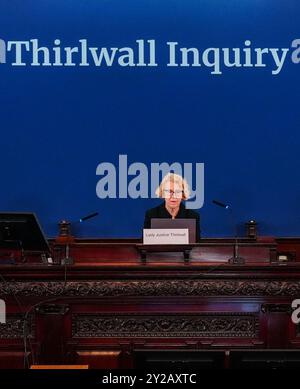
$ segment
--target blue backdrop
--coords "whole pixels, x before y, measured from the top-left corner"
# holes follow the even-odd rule
[[[203,67],[167,67],[166,42],[175,40],[183,47],[195,47],[202,51],[209,47],[244,47],[245,40],[251,40],[253,47],[290,48],[291,42],[300,37],[299,20],[300,2],[289,0],[100,0],[0,0],[0,38],[5,41],[39,39],[40,45],[52,47],[55,39],[60,39],[63,46],[78,46],[79,39],[87,39],[91,47],[135,47],[137,39],[155,39],[158,67],[121,67],[116,64],[111,67],[75,67],[12,66],[8,63],[0,65],[1,152],[0,156],[1,176],[0,209],[8,211],[35,211],[48,237],[57,235],[57,222],[64,218],[74,221],[90,212],[99,211],[100,216],[76,227],[77,236],[131,237],[140,236],[145,210],[160,202],[153,199],[99,199],[96,195],[96,166],[103,161],[117,163],[119,154],[127,154],[129,163],[139,161],[148,165],[152,162],[205,162],[205,202],[201,211],[203,236],[230,236],[233,232],[226,212],[210,203],[213,197],[233,204],[239,226],[251,218],[258,220],[260,235],[300,235],[299,203],[300,199],[299,158],[300,133],[299,129],[300,65],[293,64],[289,56],[279,75],[272,75],[273,65],[269,63],[266,67],[223,69],[223,75],[211,75],[211,69]]]

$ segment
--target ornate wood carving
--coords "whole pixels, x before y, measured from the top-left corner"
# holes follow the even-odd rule
[[[8,315],[6,319],[6,324],[0,324],[0,339],[22,339],[24,336],[24,316],[21,314],[16,314],[12,315]],[[27,323],[26,332],[27,338],[35,338],[35,323],[32,316],[27,317]]]
[[[150,315],[146,314],[85,314],[77,314],[72,316],[72,334],[73,338],[116,337],[244,337],[246,338],[258,336],[258,316],[252,313],[210,313],[208,314],[174,314],[162,315],[154,314]]]
[[[42,281],[30,282],[12,282],[0,283],[0,297],[4,297],[10,295],[18,295],[26,297],[39,297],[64,296],[84,297],[91,296],[95,297],[110,296],[292,296],[300,296],[300,281],[278,280],[273,281],[267,280],[195,280],[171,280],[127,280],[123,281],[115,280],[93,281],[70,281],[65,285],[63,281],[58,281],[48,282]]]

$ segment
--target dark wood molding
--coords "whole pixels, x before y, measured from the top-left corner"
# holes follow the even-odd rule
[[[4,298],[7,296],[38,297],[80,297],[147,296],[256,296],[265,296],[300,297],[300,280],[255,280],[251,279],[241,280],[185,280],[187,279],[179,280],[139,280],[114,280],[92,281],[85,280],[81,281],[68,281],[65,285],[64,281],[8,282],[5,284],[0,284],[0,296]]]

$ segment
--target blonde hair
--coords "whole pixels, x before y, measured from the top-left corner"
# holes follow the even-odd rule
[[[189,186],[187,182],[184,178],[177,174],[173,173],[169,173],[165,175],[165,176],[162,180],[159,186],[156,190],[155,193],[157,197],[162,198],[164,197],[163,192],[166,187],[171,182],[174,184],[179,184],[182,188],[183,195],[181,199],[186,200],[190,197],[190,191]]]

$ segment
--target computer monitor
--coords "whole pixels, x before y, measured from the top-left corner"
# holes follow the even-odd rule
[[[196,243],[196,219],[179,218],[175,219],[167,218],[152,218],[151,221],[151,228],[164,229],[188,229],[189,231],[189,243]]]
[[[13,247],[25,250],[31,251],[50,252],[49,245],[40,226],[35,214],[28,212],[0,212],[0,247],[5,248],[9,248]]]

